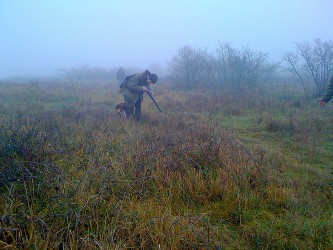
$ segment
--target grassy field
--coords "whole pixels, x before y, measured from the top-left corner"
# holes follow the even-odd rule
[[[122,100],[115,85],[105,82],[82,82],[72,87],[70,82],[12,83],[1,82],[0,90],[0,249],[333,249],[333,112],[332,103],[320,108],[316,101],[302,98],[291,88],[272,86],[237,94],[220,91],[180,91],[161,85],[155,87],[155,97],[163,112],[159,113],[147,96],[143,104],[144,122],[140,123],[115,115],[114,106]]]

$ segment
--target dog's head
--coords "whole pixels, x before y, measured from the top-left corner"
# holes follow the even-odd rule
[[[123,112],[125,109],[125,103],[120,103],[116,105],[115,109],[119,109],[120,112]]]

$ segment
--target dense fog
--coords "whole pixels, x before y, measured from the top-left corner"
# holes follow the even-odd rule
[[[1,35],[0,58],[0,80],[12,77],[37,77],[52,76],[58,72],[54,69],[90,66],[114,69],[121,66],[142,69],[148,68],[159,73],[164,72],[172,58],[182,46],[188,45],[196,49],[205,49],[213,54],[221,42],[227,42],[240,49],[244,46],[267,53],[273,61],[280,61],[283,52],[295,50],[295,42],[311,41],[316,38],[324,40],[333,40],[332,21],[333,0],[281,0],[277,1],[257,0],[237,0],[177,1],[173,0],[163,1],[144,0],[140,1],[125,0],[121,1],[67,1],[63,0],[55,1],[23,1],[0,1],[0,29]]]

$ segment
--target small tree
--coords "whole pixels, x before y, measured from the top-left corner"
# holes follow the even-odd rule
[[[221,86],[227,86],[236,90],[239,91],[245,87],[249,86],[253,86],[259,83],[265,79],[273,73],[277,69],[277,64],[271,63],[270,64],[268,54],[263,52],[259,51],[252,50],[246,47],[242,50],[234,49],[230,44],[226,43],[220,43],[217,51],[217,55],[215,59],[215,71],[217,80]]]
[[[319,94],[324,92],[327,86],[329,80],[333,73],[333,41],[322,41],[319,39],[315,39],[313,43],[305,42],[296,44],[296,53],[288,52],[284,53],[283,58],[287,63],[289,67],[286,68],[290,73],[298,79],[302,86],[304,90],[306,96],[310,95],[310,90],[306,87],[305,83],[306,79],[310,79],[314,86],[314,94]]]
[[[210,64],[210,59],[211,57],[206,50],[199,49],[197,50],[193,48],[188,45],[186,45],[178,50],[177,54],[173,57],[171,62],[169,65],[169,72],[173,81],[182,86],[186,88],[194,88],[200,86],[206,82],[206,78],[211,75],[212,68]]]

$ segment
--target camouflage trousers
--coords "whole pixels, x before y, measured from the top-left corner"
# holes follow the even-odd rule
[[[141,119],[142,121],[142,111],[141,107],[142,99],[140,98],[139,97],[137,101],[133,101],[133,99],[126,96],[124,96],[125,106],[125,112],[128,119],[133,113],[134,113],[136,120],[140,121]]]

